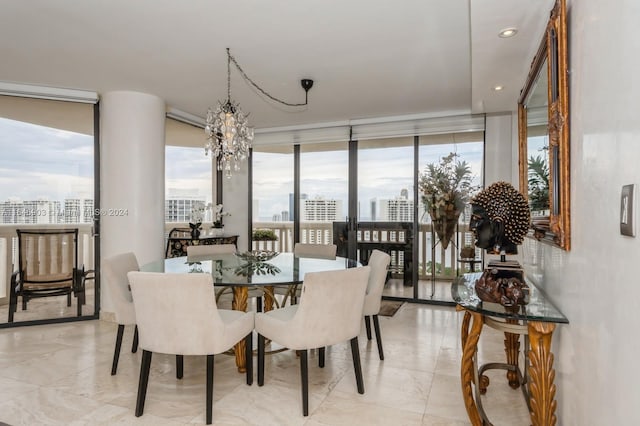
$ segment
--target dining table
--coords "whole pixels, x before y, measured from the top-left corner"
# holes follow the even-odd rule
[[[214,287],[230,287],[233,292],[232,309],[246,311],[248,306],[248,294],[250,288],[259,287],[264,291],[264,311],[273,310],[274,305],[278,305],[273,292],[274,286],[288,286],[290,295],[295,294],[296,287],[304,282],[305,273],[341,270],[362,265],[357,261],[342,257],[327,259],[297,257],[292,253],[282,253],[263,251],[250,251],[250,252],[227,254],[214,254],[168,258],[143,265],[140,270],[146,272],[181,273],[207,273],[212,275]],[[245,343],[243,339],[235,347],[235,355],[236,363],[239,372],[246,372],[244,353]]]

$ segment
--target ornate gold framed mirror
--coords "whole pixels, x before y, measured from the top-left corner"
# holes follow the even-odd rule
[[[528,201],[531,209],[532,217],[532,231],[529,235],[560,247],[566,250],[570,250],[570,193],[569,124],[566,9],[566,0],[557,0],[550,17],[542,42],[532,63],[530,71],[518,101],[519,171],[520,190]]]

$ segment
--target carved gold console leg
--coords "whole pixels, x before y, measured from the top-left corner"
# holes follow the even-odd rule
[[[233,294],[232,309],[235,310],[246,311],[248,302],[248,288],[244,286],[237,286],[233,288]],[[235,345],[235,352],[236,364],[240,373],[244,373],[246,371],[245,358],[245,341],[243,338],[240,342]]]
[[[471,319],[471,314],[463,308],[458,305],[456,305],[456,311],[463,311],[464,309],[464,315],[462,323],[461,338],[461,343],[463,348],[464,348],[468,335],[469,328],[469,324]]]
[[[470,420],[473,426],[482,426],[482,420],[475,402],[472,386],[474,379],[475,372],[474,357],[476,356],[477,346],[483,326],[483,315],[473,312],[465,311],[461,333],[463,341],[463,352],[461,366],[461,380],[462,392],[466,410]],[[473,322],[469,330],[469,317],[473,317]]]
[[[516,367],[516,371],[507,371],[506,375],[508,380],[509,386],[514,389],[517,389],[520,385],[518,378],[517,367],[518,369],[519,355],[520,343],[519,339],[520,335],[504,332],[505,338],[504,342],[505,346],[506,358],[508,364]],[[512,324],[519,324],[518,320],[513,320],[507,319],[506,322]]]
[[[552,426],[556,424],[557,419],[555,413],[557,402],[555,401],[556,387],[554,383],[555,373],[553,366],[554,357],[550,349],[552,336],[555,326],[553,323],[535,322],[529,322],[528,326],[529,334],[529,339],[531,348],[529,356],[530,361],[529,376],[529,390],[530,396],[531,418],[533,426]]]

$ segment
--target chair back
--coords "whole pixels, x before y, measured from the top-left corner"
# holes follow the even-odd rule
[[[229,348],[224,346],[224,336],[221,335],[224,329],[224,324],[217,309],[212,278],[210,274],[187,273],[177,274],[133,271],[128,273],[139,332],[139,346],[147,351],[170,354],[195,355],[219,353]]]
[[[315,348],[333,345],[356,337],[360,332],[365,293],[370,272],[370,267],[367,266],[343,270],[318,272],[305,274],[300,302],[297,311],[291,321],[291,335],[297,335],[296,349]]]
[[[377,315],[380,309],[382,293],[386,282],[387,275],[387,271],[391,261],[390,255],[379,250],[373,250],[368,261],[368,265],[372,269],[369,277],[363,312],[365,316],[372,315]]]
[[[77,241],[78,229],[31,229],[27,230],[17,229],[19,258],[19,271],[21,276],[22,288],[27,290],[44,291],[62,288],[73,288],[78,260],[78,245]]]
[[[294,247],[294,256],[297,257],[318,258],[323,259],[329,259],[334,260],[336,257],[337,246],[333,244],[318,244],[296,243]]]
[[[187,256],[198,256],[220,254],[232,254],[236,252],[236,246],[233,244],[216,244],[212,245],[205,245],[187,246]]]
[[[167,241],[165,254],[165,258],[174,257],[172,244],[171,239],[174,238],[180,238],[191,239],[191,228],[172,228],[169,232],[167,237]]]
[[[135,254],[131,252],[113,255],[103,260],[102,265],[102,271],[104,280],[102,281],[105,292],[111,300],[115,315],[116,323],[124,325],[130,325],[136,322],[135,312],[128,280],[127,273],[131,271],[139,271],[139,266]]]

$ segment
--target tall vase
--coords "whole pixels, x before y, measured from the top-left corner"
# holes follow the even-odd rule
[[[432,226],[435,231],[437,236],[441,243],[443,248],[447,249],[448,245],[456,230],[458,224],[458,220],[461,212],[454,209],[438,214],[434,212],[430,212],[432,220]]]

